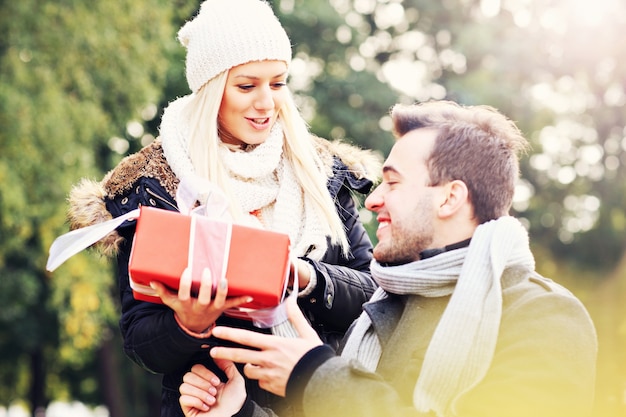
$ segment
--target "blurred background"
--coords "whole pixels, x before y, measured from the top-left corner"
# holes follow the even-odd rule
[[[626,43],[626,1],[617,0],[273,0],[272,4],[292,39],[295,51],[289,83],[314,132],[329,139],[339,138],[387,154],[393,142],[387,113],[392,104],[447,98],[466,104],[491,104],[516,121],[532,143],[532,151],[523,161],[523,176],[516,193],[514,212],[528,226],[539,272],[570,288],[588,308],[597,328],[600,345],[595,417],[626,417]],[[196,12],[200,2],[180,0],[0,0],[0,416],[158,416],[160,381],[123,356],[117,322],[119,310],[112,262],[86,250],[49,275],[44,269],[52,239],[66,232],[66,198],[71,186],[83,177],[99,179],[125,156],[155,139],[163,107],[173,98],[190,93],[184,77],[184,51],[174,36],[182,23]],[[372,219],[364,210],[363,217],[373,231]]]

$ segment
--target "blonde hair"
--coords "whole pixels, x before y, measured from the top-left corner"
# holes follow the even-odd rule
[[[305,194],[309,197],[321,220],[325,220],[326,233],[333,244],[338,244],[346,255],[349,250],[349,245],[343,224],[326,185],[327,177],[324,165],[316,149],[307,125],[294,102],[291,92],[287,91],[285,103],[279,111],[278,121],[283,128],[284,140],[284,154],[286,159],[291,162],[296,177]],[[219,137],[217,120],[229,70],[225,70],[201,87],[188,103],[184,111],[190,122],[189,143],[189,153],[195,172],[200,176],[219,186],[225,193],[230,201],[238,204],[230,204],[231,212],[236,222],[243,217],[237,199],[232,193],[228,184],[228,175],[218,155],[218,146],[224,146]]]

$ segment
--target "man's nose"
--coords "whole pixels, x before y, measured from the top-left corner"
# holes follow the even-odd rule
[[[369,195],[365,201],[365,206],[368,210],[376,212],[378,210],[379,210],[383,203],[381,188],[381,185],[378,185]]]

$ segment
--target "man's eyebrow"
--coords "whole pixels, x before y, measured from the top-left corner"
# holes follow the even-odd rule
[[[382,169],[383,173],[389,173],[389,172],[393,173],[400,174],[398,170],[392,166],[390,165],[384,165]]]

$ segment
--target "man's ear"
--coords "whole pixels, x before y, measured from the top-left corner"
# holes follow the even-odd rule
[[[444,218],[449,217],[455,214],[469,202],[469,193],[466,185],[463,181],[455,180],[448,183],[442,188],[445,193],[445,201],[439,206],[439,216]]]

